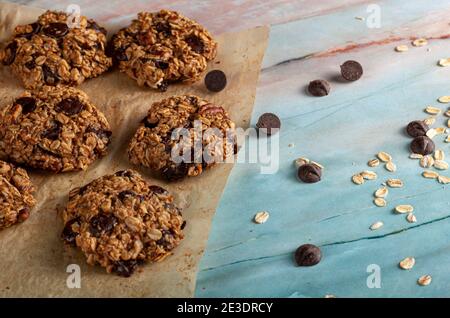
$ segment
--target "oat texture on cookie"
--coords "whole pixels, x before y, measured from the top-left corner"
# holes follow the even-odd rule
[[[80,248],[87,258],[87,263],[91,265],[98,264],[110,272],[127,277],[131,275],[138,265],[146,261],[155,262],[161,261],[168,256],[183,238],[182,230],[185,224],[182,219],[181,210],[174,204],[172,195],[162,187],[150,185],[136,172],[132,170],[125,170],[99,178],[84,186],[70,191],[68,204],[63,214],[64,228],[62,232],[62,238],[66,243]]]
[[[33,194],[35,192],[35,188],[28,176],[27,172],[23,169],[6,162],[0,160],[0,229],[3,229],[24,221],[29,217],[32,208],[36,203]]]
[[[0,110],[0,158],[5,160],[35,168],[57,172],[61,172],[86,169],[96,159],[105,155],[110,141],[111,133],[109,123],[105,117],[92,103],[85,93],[75,88],[59,86],[44,86],[37,90],[26,91],[11,103]]]
[[[94,21],[80,15],[79,24],[68,26],[68,15],[63,12],[47,11],[39,17],[36,22],[25,25],[20,25],[15,28],[13,37],[0,52],[0,63],[11,66],[13,72],[22,82],[26,89],[34,89],[43,85],[55,85],[59,83],[73,86],[80,84],[86,79],[95,77],[106,71],[112,64],[112,59],[105,54],[106,40],[106,31]]]
[[[194,95],[184,95],[171,97],[155,103],[150,108],[147,115],[142,121],[131,141],[128,148],[128,153],[131,163],[144,166],[158,172],[165,178],[171,181],[183,178],[187,176],[196,176],[200,174],[206,169],[213,166],[217,163],[226,161],[237,152],[237,148],[234,122],[230,119],[226,111],[220,106],[211,103]],[[173,158],[174,153],[182,156],[178,162]]]
[[[165,91],[170,83],[182,81],[187,82],[193,82],[199,80],[202,73],[207,69],[207,63],[215,58],[217,51],[217,44],[207,30],[199,24],[185,17],[174,11],[162,10],[154,13],[144,12],[139,13],[137,19],[133,20],[130,26],[122,29],[113,36],[109,50],[111,55],[119,67],[120,71],[137,81],[139,86],[147,86]]]

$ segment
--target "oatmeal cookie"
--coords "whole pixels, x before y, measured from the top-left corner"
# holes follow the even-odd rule
[[[32,91],[27,91],[13,102],[0,110],[0,158],[20,164],[35,168],[57,172],[61,172],[85,169],[96,159],[105,155],[110,141],[111,133],[110,127],[105,117],[90,101],[85,93],[75,88],[59,86],[43,86],[42,88]]]
[[[26,25],[20,25],[15,28],[13,37],[0,52],[0,61],[5,65],[10,65],[14,74],[20,78],[25,88],[34,89],[43,85],[54,85],[59,83],[73,86],[80,84],[86,79],[95,77],[106,71],[112,64],[112,59],[105,54],[106,40],[106,30],[93,21],[81,15],[78,27],[68,27],[68,15],[63,12],[47,11],[39,17],[36,22]]]
[[[28,219],[31,209],[36,203],[33,194],[35,190],[34,186],[28,176],[27,172],[23,169],[3,161],[0,161],[0,229],[6,228],[20,222],[22,222]]]
[[[144,12],[139,13],[137,19],[133,20],[130,26],[121,30],[113,36],[110,48],[110,54],[118,64],[120,70],[135,80],[139,86],[147,85],[165,91],[170,83],[181,81],[192,82],[198,80],[206,69],[207,63],[215,58],[217,51],[217,44],[206,29],[194,21],[187,18],[174,11],[162,10],[154,13]]]
[[[184,237],[182,231],[184,224],[180,210],[173,202],[173,198],[168,191],[161,187],[149,184],[136,172],[132,170],[126,170],[99,178],[80,188],[76,188],[70,191],[68,204],[63,214],[63,219],[65,226],[62,233],[62,239],[68,244],[79,247],[86,256],[88,264],[93,265],[98,264],[106,268],[108,273],[114,272],[121,276],[130,276],[139,264],[147,261],[154,262],[161,261],[168,256]]]
[[[235,126],[224,109],[220,106],[212,104],[205,100],[193,95],[185,95],[167,98],[152,105],[147,115],[142,121],[130,143],[128,150],[129,159],[134,164],[144,166],[159,172],[168,180],[176,180],[188,176],[198,176],[203,170],[212,166],[218,162],[224,162],[237,152]],[[174,161],[174,153],[178,158]]]

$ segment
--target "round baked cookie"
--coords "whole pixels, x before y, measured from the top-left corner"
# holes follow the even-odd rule
[[[206,29],[194,21],[187,18],[174,11],[163,10],[154,13],[144,12],[139,13],[137,19],[133,20],[130,26],[121,30],[113,36],[110,48],[110,53],[121,70],[136,81],[140,87],[145,85],[165,91],[170,83],[182,81],[191,82],[198,80],[206,69],[207,63],[215,58],[217,51],[217,44]]]
[[[38,90],[28,91],[8,105],[0,110],[0,158],[13,162],[35,168],[57,172],[61,172],[85,169],[96,159],[105,155],[110,141],[111,133],[110,127],[104,115],[94,106],[85,93],[75,88],[63,86],[44,86]]]
[[[20,78],[25,88],[34,89],[43,85],[54,85],[59,83],[69,85],[78,85],[86,79],[95,77],[106,71],[112,64],[112,59],[105,54],[106,40],[106,31],[94,21],[80,15],[79,25],[70,27],[68,21],[68,15],[63,12],[47,11],[39,17],[36,22],[25,25],[20,25],[15,28],[13,37],[0,52],[0,61],[5,65],[10,65],[14,74]]]
[[[11,164],[0,160],[0,230],[11,226],[17,223],[25,221],[29,217],[31,209],[36,203],[33,194],[35,192],[35,188],[30,179],[26,171]]]
[[[182,218],[181,211],[173,202],[173,198],[168,191],[161,187],[149,184],[136,172],[132,170],[126,170],[99,178],[80,188],[76,188],[70,191],[68,204],[63,214],[63,219],[65,226],[62,233],[62,239],[68,244],[79,247],[86,256],[88,264],[93,265],[98,264],[106,268],[108,273],[114,272],[121,276],[130,276],[138,265],[146,261],[154,262],[161,261],[168,256],[183,238],[182,230],[185,224]]]
[[[183,178],[187,176],[196,176],[202,173],[204,169],[211,167],[217,163],[226,161],[237,152],[235,129],[235,125],[226,112],[222,107],[211,103],[194,95],[184,95],[171,97],[155,103],[151,107],[147,115],[142,121],[131,141],[128,148],[129,160],[134,164],[144,166],[161,173],[163,177],[171,181]],[[179,129],[184,127],[184,131]]]

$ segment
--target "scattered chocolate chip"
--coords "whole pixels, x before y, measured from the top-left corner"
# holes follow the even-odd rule
[[[38,33],[40,31],[41,27],[41,25],[37,22],[30,24],[32,31],[28,33],[19,34],[16,36],[21,37],[23,37],[29,40],[31,39],[33,35]]]
[[[223,90],[226,86],[227,84],[227,80],[226,76],[224,72],[220,70],[213,70],[208,73],[205,77],[204,83],[208,90],[214,92],[219,92]]]
[[[429,126],[422,121],[412,121],[407,125],[406,130],[409,136],[414,137],[425,136],[428,130],[429,130]]]
[[[322,173],[321,168],[316,165],[312,164],[302,164],[298,169],[298,175],[299,179],[306,183],[315,183],[321,180],[321,177]]]
[[[417,136],[411,143],[410,148],[413,153],[424,155],[428,155],[433,153],[435,149],[435,145],[433,141],[429,137],[425,136]]]
[[[167,23],[162,22],[158,22],[155,26],[155,28],[158,33],[162,33],[165,37],[167,37],[171,35],[171,26]]]
[[[121,171],[117,171],[115,174],[115,176],[124,177],[130,177],[132,176],[132,172],[129,170],[123,170]]]
[[[57,84],[60,80],[58,76],[52,71],[50,67],[44,64],[43,66],[42,64],[42,70],[45,83],[49,85],[53,85]]]
[[[15,100],[15,104],[17,104],[21,105],[22,109],[22,114],[25,115],[32,112],[36,109],[36,100],[32,97],[22,97]]]
[[[154,62],[156,67],[160,69],[164,70],[168,68],[169,68],[169,63],[166,62],[161,60],[158,60]]]
[[[198,37],[192,34],[185,38],[185,42],[190,46],[193,51],[199,54],[202,54],[204,51],[204,44],[202,40]]]
[[[298,266],[313,266],[319,263],[322,257],[320,248],[314,245],[310,244],[304,244],[297,248],[296,252],[295,253],[295,260]]]
[[[309,83],[308,90],[311,95],[318,97],[320,97],[328,95],[330,91],[330,85],[326,80],[322,80],[318,79],[319,80],[314,80]]]
[[[168,191],[165,189],[161,187],[156,185],[153,185],[149,187],[149,190],[154,193],[159,194],[164,194],[164,195],[168,194]]]
[[[25,67],[30,70],[34,69],[36,66],[36,64],[34,60],[32,60],[30,61],[26,63],[25,62]]]
[[[168,88],[169,84],[168,81],[162,81],[158,86],[158,90],[161,92],[166,92]]]
[[[28,219],[30,215],[30,211],[29,208],[24,208],[20,210],[18,214],[18,222],[23,222]]]
[[[78,233],[77,233],[72,230],[72,225],[76,224],[74,223],[79,223],[80,219],[80,217],[77,217],[71,220],[66,223],[61,235],[61,238],[68,244],[75,246],[76,244],[76,238],[78,235]]]
[[[83,110],[84,106],[85,105],[78,100],[79,99],[71,98],[66,98],[57,104],[55,109],[59,112],[63,112],[67,115],[70,116],[75,115],[79,113]]]
[[[269,135],[276,133],[275,129],[280,129],[281,127],[281,122],[279,118],[275,114],[271,113],[263,113],[259,118],[257,124],[256,122],[256,127],[259,129],[266,129],[266,134]]]
[[[51,23],[46,27],[43,29],[43,33],[48,36],[56,38],[59,38],[64,36],[68,33],[69,29],[66,23],[54,22],[56,23]]]
[[[358,61],[349,60],[340,66],[341,70],[341,74],[343,78],[349,81],[355,81],[359,79],[363,74],[363,69],[360,63],[356,62]]]
[[[86,28],[88,29],[92,29],[98,32],[103,33],[106,37],[107,33],[107,30],[104,28],[99,26],[96,22],[92,20],[88,20]]]
[[[89,230],[92,235],[96,237],[100,237],[103,233],[105,233],[109,234],[113,229],[117,223],[117,218],[112,214],[106,214],[100,213],[91,218],[90,222],[90,226]]]
[[[18,46],[16,41],[13,41],[7,45],[5,49],[6,56],[3,60],[3,64],[6,66],[11,65],[14,61],[15,59]]]
[[[62,129],[61,124],[61,123],[55,121],[51,124],[53,125],[42,133],[42,137],[47,139],[54,140],[58,139],[60,133]]]
[[[121,191],[118,195],[118,197],[122,202],[124,201],[128,198],[135,197],[136,195],[136,193],[130,190],[123,190],[125,191]]]
[[[175,166],[169,166],[163,169],[162,172],[163,177],[165,178],[169,181],[175,181],[183,178],[187,175],[188,171],[188,165],[183,162]]]
[[[187,222],[185,221],[184,220],[181,226],[181,230],[184,230],[185,227]]]
[[[114,272],[118,275],[124,277],[130,277],[133,273],[137,267],[139,263],[137,260],[131,259],[130,260],[124,261],[123,260],[114,262],[113,271]]]

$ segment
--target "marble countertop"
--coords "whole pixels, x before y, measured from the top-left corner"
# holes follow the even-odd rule
[[[207,249],[198,271],[196,297],[272,296],[277,297],[323,297],[330,294],[340,297],[450,297],[450,195],[449,186],[421,177],[422,169],[416,160],[409,159],[409,138],[402,132],[409,121],[428,117],[423,110],[429,104],[445,110],[449,106],[436,102],[437,97],[450,94],[449,80],[450,68],[436,66],[438,59],[450,57],[449,26],[450,0],[380,1],[333,0],[321,1],[258,0],[202,1],[163,0],[151,1],[72,1],[26,0],[16,2],[39,7],[64,10],[69,3],[79,3],[83,14],[104,22],[118,22],[131,19],[138,11],[165,8],[175,9],[199,21],[216,34],[267,24],[272,26],[269,46],[267,50],[259,83],[252,123],[264,112],[275,112],[281,119],[279,171],[274,175],[261,174],[258,164],[237,164],[233,170],[213,222]],[[372,169],[378,173],[378,179],[357,187],[351,181],[352,174],[369,169],[367,161],[380,151],[390,152],[399,170],[390,173],[382,166]],[[299,156],[309,157],[325,166],[321,183],[304,184],[297,181],[292,161]],[[307,268],[294,266],[293,253],[298,245],[311,243],[321,247],[324,257],[318,265]],[[372,203],[373,193],[386,179],[401,178],[406,185],[400,189],[390,189],[386,207],[377,207]],[[350,59],[359,61],[364,66],[364,74],[360,81],[348,83],[339,79],[339,65]],[[332,86],[330,95],[320,98],[309,97],[304,91],[308,82],[318,78],[327,79]],[[412,204],[417,223],[407,223],[405,216],[392,213],[397,204]],[[270,211],[270,219],[260,226],[252,222],[253,215],[260,210]],[[408,271],[399,268],[398,263],[407,256],[415,257],[416,265]],[[450,147],[443,135],[435,137],[436,145],[450,156]],[[409,42],[418,37],[428,38],[428,45],[414,48]],[[427,273],[433,278],[429,286],[418,286],[417,279]],[[385,226],[373,232],[368,228],[376,221],[382,221]],[[409,51],[398,53],[393,49],[400,44],[409,45]],[[434,127],[446,127],[444,116],[439,116]],[[439,172],[450,177],[450,171]]]

